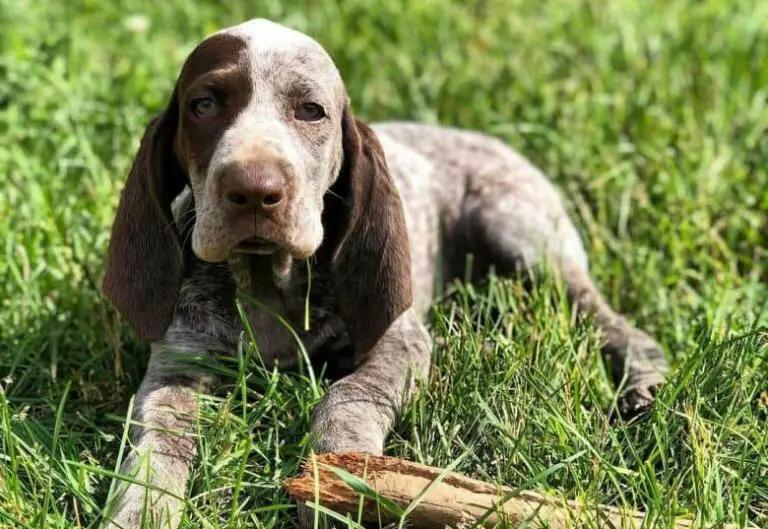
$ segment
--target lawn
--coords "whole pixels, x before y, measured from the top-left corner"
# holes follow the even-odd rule
[[[674,368],[651,413],[636,422],[611,424],[607,418],[615,397],[598,349],[599,337],[590,322],[574,319],[561,285],[546,277],[534,287],[493,277],[484,285],[459,285],[436,305],[430,326],[436,339],[434,368],[420,395],[399,420],[387,452],[437,466],[458,462],[457,470],[482,479],[546,491],[585,502],[628,506],[649,511],[648,527],[667,527],[675,516],[693,519],[696,527],[715,527],[724,522],[768,528],[768,19],[768,3],[732,0],[576,1],[347,0],[342,2],[240,1],[227,3],[162,0],[147,2],[0,0],[0,459],[0,527],[96,527],[120,450],[128,404],[145,368],[148,352],[98,293],[108,234],[117,198],[145,124],[165,104],[186,53],[207,33],[254,16],[266,16],[311,34],[327,48],[339,66],[358,114],[370,120],[402,118],[481,129],[504,139],[535,162],[557,182],[586,241],[593,273],[611,303],[659,339]],[[295,511],[279,487],[308,453],[308,422],[316,397],[306,372],[264,371],[257,362],[225,363],[227,389],[203,400],[199,423],[199,453],[183,528],[290,527]]]

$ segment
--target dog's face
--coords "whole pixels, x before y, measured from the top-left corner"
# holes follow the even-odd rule
[[[269,254],[281,249],[295,258],[307,257],[317,249],[323,238],[321,215],[324,195],[339,171],[342,158],[341,120],[346,103],[346,94],[337,68],[322,47],[310,37],[266,20],[253,20],[209,37],[192,52],[182,70],[177,85],[178,123],[173,143],[173,149],[181,167],[187,173],[194,197],[196,218],[192,233],[192,250],[203,260],[213,262],[225,260],[234,252]]]

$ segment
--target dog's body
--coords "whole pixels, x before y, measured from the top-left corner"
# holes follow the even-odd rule
[[[589,279],[584,248],[554,188],[536,168],[496,139],[477,133],[415,124],[393,123],[368,127],[351,117],[340,77],[322,48],[305,36],[265,21],[252,21],[210,37],[188,58],[168,110],[149,128],[121,200],[113,234],[105,284],[106,293],[142,336],[153,342],[150,366],[136,398],[134,447],[122,468],[154,486],[154,493],[137,484],[121,487],[108,517],[118,527],[137,528],[145,512],[160,526],[176,526],[196,445],[190,434],[196,408],[195,393],[212,387],[211,375],[190,367],[184,356],[235,353],[243,330],[234,302],[237,289],[247,293],[245,306],[263,361],[288,366],[299,358],[295,338],[273,314],[286,318],[311,354],[353,349],[356,370],[333,384],[313,414],[312,435],[316,451],[360,450],[380,454],[387,434],[414,381],[428,373],[431,341],[422,324],[439,283],[464,274],[467,254],[473,254],[475,275],[482,275],[491,266],[504,275],[546,262],[562,277],[578,310],[593,314],[605,337],[604,352],[612,358],[617,382],[626,376],[621,402],[622,412],[633,413],[648,407],[667,367],[657,343],[611,310]],[[302,330],[310,274],[309,330]],[[201,88],[199,78],[226,86]],[[143,457],[150,457],[147,475],[139,471]],[[230,92],[216,97],[202,95],[214,90]]]

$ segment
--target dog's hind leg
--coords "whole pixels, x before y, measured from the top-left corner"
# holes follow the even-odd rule
[[[660,346],[647,334],[634,326],[611,308],[599,292],[588,272],[586,255],[578,233],[565,211],[558,193],[546,178],[533,167],[511,157],[509,166],[503,163],[494,171],[475,179],[474,187],[469,189],[464,204],[464,229],[470,244],[468,249],[478,255],[481,262],[494,266],[499,273],[506,274],[520,272],[543,262],[548,263],[565,282],[570,296],[579,312],[592,315],[603,336],[602,351],[612,364],[614,382],[622,387],[619,399],[619,410],[623,417],[631,417],[646,410],[652,404],[656,388],[664,379],[668,366]]]
[[[598,291],[586,269],[570,261],[562,261],[561,266],[562,273],[568,289],[569,295],[580,311],[592,314],[603,335],[603,353],[609,359],[613,369],[613,376],[616,383],[623,386],[618,402],[620,414],[627,419],[647,410],[652,404],[657,387],[663,382],[668,369],[668,365],[662,350],[655,340],[642,330],[634,326],[624,317],[613,310]]]

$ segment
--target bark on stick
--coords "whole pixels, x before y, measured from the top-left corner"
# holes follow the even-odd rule
[[[448,527],[468,526],[483,518],[482,527],[494,527],[502,523],[507,527],[548,527],[555,529],[579,527],[621,529],[639,528],[645,516],[642,512],[624,510],[610,506],[587,506],[577,502],[529,491],[519,491],[482,482],[458,474],[392,457],[355,453],[314,455],[306,464],[303,475],[286,481],[284,486],[289,495],[299,501],[317,501],[325,507],[357,520],[361,495],[348,486],[330,467],[337,468],[364,479],[371,489],[404,509],[420,496],[420,500],[407,517],[410,526],[426,529],[442,529]],[[362,520],[368,522],[390,522],[399,519],[370,500],[363,501]],[[690,520],[680,520],[674,526],[681,529],[692,527]]]

